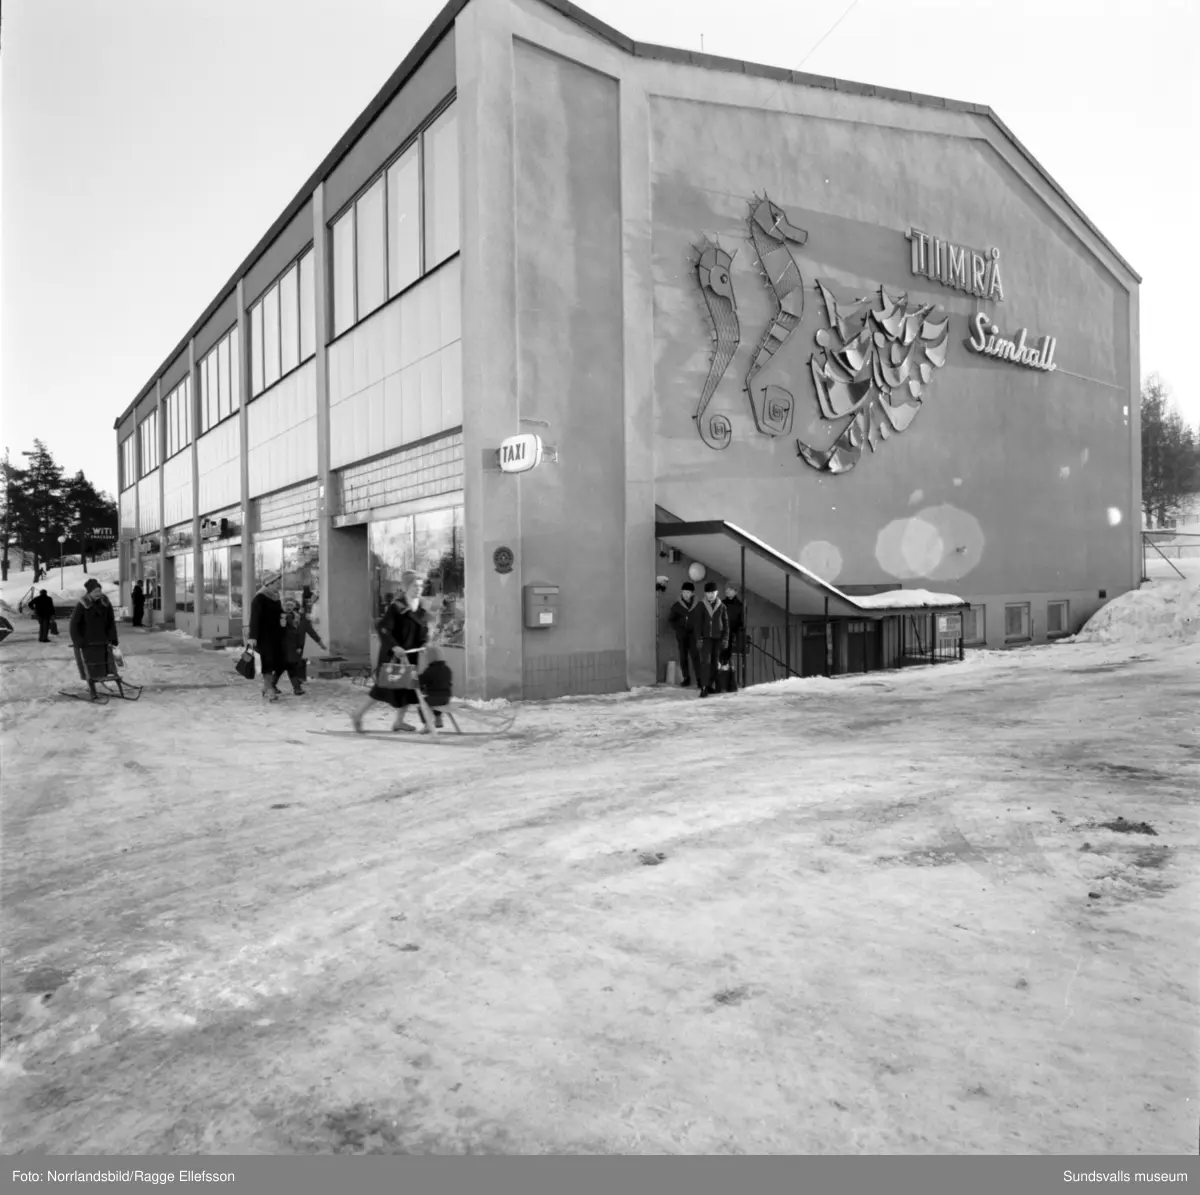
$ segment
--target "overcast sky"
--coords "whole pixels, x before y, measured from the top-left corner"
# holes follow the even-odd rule
[[[82,467],[103,489],[116,490],[114,422],[441,9],[443,0],[6,0],[0,66],[2,113],[2,441],[15,455],[41,436],[69,472]],[[584,0],[581,7],[632,38],[705,52],[989,104],[1141,276],[1142,373],[1161,372],[1190,424],[1200,425],[1194,313],[1200,270],[1196,226],[1200,5],[1194,0],[1013,0],[991,5],[956,0]]]

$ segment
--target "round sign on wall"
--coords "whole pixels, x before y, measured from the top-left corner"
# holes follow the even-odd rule
[[[512,571],[515,557],[513,551],[507,547],[498,547],[493,554],[493,561],[496,572],[500,574],[507,574]]]

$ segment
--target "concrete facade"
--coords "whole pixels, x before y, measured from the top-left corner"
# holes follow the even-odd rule
[[[988,109],[638,45],[560,0],[457,0],[440,18],[118,424],[120,441],[154,401],[194,364],[234,321],[248,344],[246,310],[307,244],[315,247],[317,330],[310,405],[294,418],[297,455],[281,490],[311,485],[320,564],[319,611],[335,649],[357,655],[369,647],[366,575],[372,549],[362,528],[455,500],[462,504],[466,618],[459,689],[477,695],[533,698],[621,689],[662,679],[655,577],[664,573],[655,536],[656,507],[684,521],[729,520],[834,585],[857,591],[900,586],[955,593],[977,607],[987,647],[1046,640],[1049,603],[1069,602],[1069,630],[1140,579],[1137,276]],[[329,228],[339,214],[452,95],[458,122],[459,254],[335,340],[332,335]],[[846,424],[822,418],[809,364],[828,319],[818,282],[839,298],[905,293],[951,321],[946,362],[930,377],[914,421],[835,476],[799,457],[796,440],[827,447]],[[789,433],[771,437],[757,428],[743,382],[775,309],[747,230],[751,201],[766,194],[808,238],[790,248],[803,284],[803,316],[758,378],[795,398]],[[695,415],[709,369],[713,335],[694,265],[704,242],[728,250],[741,340],[703,416],[727,420],[729,446],[717,451],[699,437]],[[245,348],[240,425],[241,525],[249,546],[273,487],[274,447],[252,430],[274,404],[300,410],[277,385],[252,401]],[[999,255],[1004,300],[979,298],[913,272],[908,229]],[[1054,373],[981,356],[966,347],[978,311],[1008,334],[1057,338]],[[135,485],[121,495],[124,558],[130,579],[141,558],[134,545],[162,508],[161,469],[157,497]],[[558,461],[518,475],[500,473],[494,455],[503,438],[530,431],[558,450]],[[522,588],[533,583],[561,587],[560,624],[550,629],[523,627]],[[206,444],[193,445],[193,523],[204,513]],[[1005,634],[1005,608],[1028,605],[1028,635]],[[419,377],[411,413],[400,370],[436,359]],[[417,475],[418,444],[433,454],[439,473]],[[338,462],[330,463],[332,406],[338,419]],[[246,594],[253,592],[253,553],[244,551]]]

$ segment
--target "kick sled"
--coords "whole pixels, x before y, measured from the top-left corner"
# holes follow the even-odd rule
[[[82,648],[75,648],[75,658],[81,679],[89,686],[85,694],[61,690],[60,695],[92,704],[107,704],[112,697],[132,702],[139,700],[144,687],[129,685],[121,678],[112,647],[108,645],[89,645]]]

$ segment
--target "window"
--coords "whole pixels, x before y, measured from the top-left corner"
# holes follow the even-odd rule
[[[436,120],[424,135],[425,207],[425,269],[430,269],[459,250],[459,187],[457,113],[453,105]]]
[[[280,316],[279,285],[270,288],[261,301],[262,312],[263,374],[264,389],[268,388],[278,381],[281,375],[280,356]]]
[[[231,390],[230,381],[230,369],[229,340],[227,336],[218,344],[216,353],[218,382],[218,403],[217,418],[218,422],[228,417],[231,412],[230,394]]]
[[[287,269],[251,309],[252,398],[273,385],[315,353],[315,311],[312,250],[310,249]]]
[[[251,395],[256,395],[262,391],[264,386],[263,349],[263,313],[261,304],[255,304],[250,313],[251,355]]]
[[[186,378],[168,395],[164,402],[164,408],[166,419],[166,456],[168,460],[192,443],[190,409],[191,401],[190,378]]]
[[[421,271],[420,196],[420,142],[416,141],[387,171],[387,189],[388,291],[389,297],[394,296],[418,279]]]
[[[384,190],[385,181],[382,175],[361,197],[355,205],[357,294],[357,318],[361,320],[382,305],[387,294],[386,275]]]
[[[334,336],[340,335],[355,323],[354,299],[355,295],[354,266],[354,210],[352,208],[332,226],[332,248],[334,291]]]
[[[375,177],[355,202],[331,224],[331,264],[333,299],[333,335],[338,336],[458,251],[460,210],[457,117],[453,104],[434,120],[380,175]]]
[[[200,390],[199,400],[201,433],[206,432],[239,410],[239,377],[238,332],[235,326],[201,360],[198,367]]]
[[[146,417],[139,426],[139,431],[141,459],[141,467],[140,476],[144,477],[156,469],[159,463],[157,411],[155,410]]]
[[[1047,636],[1065,635],[1069,634],[1069,604],[1067,600],[1048,601],[1047,608]]]
[[[202,599],[203,611],[205,615],[228,618],[230,611],[229,572],[228,566],[230,549],[225,547],[203,549],[203,565],[204,571],[202,591]]]
[[[315,259],[311,250],[301,258],[299,265],[299,360],[304,361],[315,354],[316,348],[315,281],[314,277]]]
[[[228,335],[230,366],[230,408],[231,414],[237,412],[240,408],[242,366],[239,344],[239,332],[236,325]]]
[[[401,573],[407,569],[415,570],[426,579],[421,599],[429,614],[430,643],[461,648],[464,644],[465,609],[464,526],[463,507],[457,506],[412,516],[370,523],[368,528],[374,608],[382,615],[391,597],[399,591]]]
[[[985,606],[974,606],[963,612],[963,638],[964,644],[975,645],[986,643]]]
[[[175,584],[175,608],[177,612],[195,613],[195,582],[193,557],[191,552],[174,556]]]
[[[120,443],[120,455],[121,475],[120,484],[122,489],[126,489],[133,485],[137,479],[136,470],[135,438],[132,433]]]
[[[1020,603],[1005,605],[1005,641],[1026,640],[1031,639],[1031,628],[1030,607],[1029,603]]]
[[[293,265],[280,280],[279,287],[281,360],[281,373],[285,374],[296,368],[300,361],[299,348],[299,310],[298,265]]]

